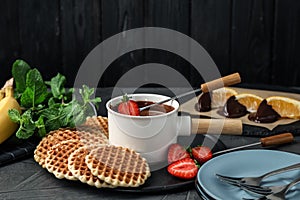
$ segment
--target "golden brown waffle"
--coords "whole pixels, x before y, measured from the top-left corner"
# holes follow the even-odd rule
[[[45,160],[45,164],[46,168],[49,172],[54,174],[56,177],[60,179],[65,178],[69,180],[77,180],[77,179],[71,172],[68,168],[68,159],[71,154],[72,153],[79,148],[84,146],[84,144],[77,140],[66,140],[68,141],[63,141],[55,145],[47,152],[47,156]]]
[[[44,169],[45,167],[45,158],[47,157],[47,153],[51,148],[53,146],[62,141],[61,139],[54,138],[53,135],[55,133],[58,131],[64,132],[65,131],[70,131],[70,129],[61,129],[53,131],[52,131],[47,134],[40,142],[36,148],[34,152],[34,157],[35,161],[39,163]],[[72,139],[71,137],[67,139]]]
[[[140,156],[141,155],[132,150],[127,148],[108,145],[106,146],[101,146],[94,149],[86,156],[85,161],[88,167],[91,171],[93,175],[106,182],[114,186],[135,187],[141,186],[150,175],[150,170],[148,165],[145,159]]]
[[[101,137],[105,140],[108,141],[108,139],[104,132],[98,127],[94,126],[80,125],[82,126],[78,126],[77,125],[76,130],[81,131],[88,132],[94,134],[99,137]]]
[[[68,168],[74,176],[82,182],[95,187],[100,188],[106,187],[112,188],[113,186],[100,179],[96,176],[92,175],[91,171],[90,170],[87,166],[85,162],[85,158],[91,149],[87,147],[81,147],[75,151],[69,156],[68,161]]]
[[[101,134],[95,134],[95,132],[90,133],[88,128],[83,128],[79,130],[73,129],[63,129],[63,131],[58,131],[53,133],[52,136],[57,139],[61,141],[69,140],[70,139],[74,139],[82,141],[84,143],[104,144],[108,144],[108,141],[106,137]]]
[[[101,132],[105,134],[107,138],[109,138],[108,127],[108,121],[107,117],[98,116],[95,116],[91,117],[87,117],[86,122],[82,125],[92,126],[90,127],[95,127],[99,128]]]
[[[47,153],[51,148],[53,146],[61,142],[61,141],[72,140],[78,140],[85,144],[91,145],[92,144],[108,144],[108,140],[103,135],[99,135],[83,131],[76,131],[75,129],[65,128],[63,129],[59,129],[55,131],[51,131],[46,137],[44,137],[36,148],[34,152],[34,157],[35,161],[39,163],[44,169],[45,167],[45,158],[47,157]]]

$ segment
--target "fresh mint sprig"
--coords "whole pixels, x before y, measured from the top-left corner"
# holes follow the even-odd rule
[[[17,110],[13,109],[9,111],[9,115],[12,120],[20,125],[16,133],[16,136],[21,139],[27,139],[35,134],[38,136],[42,137],[52,130],[58,129],[62,127],[73,127],[77,124],[81,124],[87,116],[95,113],[91,111],[91,104],[98,105],[101,101],[101,97],[92,98],[92,96],[95,92],[95,90],[84,85],[79,90],[79,98],[76,99],[74,93],[76,89],[66,89],[64,86],[66,82],[66,77],[58,73],[58,74],[49,81],[45,82],[42,77],[41,73],[36,69],[31,69],[29,65],[23,60],[16,60],[13,65],[12,72],[15,81],[16,89],[16,97],[24,111],[21,115]],[[50,90],[46,89],[49,85]]]

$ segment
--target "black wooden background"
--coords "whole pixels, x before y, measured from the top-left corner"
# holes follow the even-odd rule
[[[179,31],[190,36],[201,44],[209,53],[223,75],[239,71],[245,83],[257,83],[287,86],[300,86],[300,52],[297,48],[300,44],[300,0],[294,0],[0,0],[0,84],[11,76],[11,65],[15,59],[21,58],[40,70],[46,80],[55,75],[59,72],[67,76],[68,85],[72,86],[78,69],[84,58],[97,44],[115,34],[128,29],[147,26],[164,27]],[[117,59],[107,70],[101,78],[100,86],[113,86],[120,77],[128,70],[143,63],[154,62],[166,64],[175,68],[188,78],[193,86],[199,86],[202,77],[185,61],[178,56],[164,51],[150,49],[131,52]]]

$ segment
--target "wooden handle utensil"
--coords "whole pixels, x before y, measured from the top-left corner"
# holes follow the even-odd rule
[[[194,134],[218,134],[237,135],[241,135],[242,133],[242,121],[238,119],[206,119],[192,118],[191,121],[192,125],[191,126],[191,132]]]
[[[294,138],[292,134],[290,133],[285,133],[277,135],[276,135],[263,138],[260,139],[261,144],[263,147],[277,145],[289,143],[294,141]]]
[[[270,146],[274,146],[279,145],[291,143],[294,141],[294,138],[292,134],[290,133],[283,133],[277,135],[265,137],[260,139],[260,142],[258,142],[241,146],[236,147],[220,151],[213,153],[214,156],[217,155],[233,151],[246,148],[260,145],[264,147]]]
[[[202,92],[208,92],[219,88],[228,86],[240,83],[241,82],[241,78],[239,74],[240,73],[235,73],[230,75],[214,80],[213,80],[209,82],[202,84],[201,87]]]

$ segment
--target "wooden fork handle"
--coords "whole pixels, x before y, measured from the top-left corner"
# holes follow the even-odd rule
[[[191,132],[194,134],[220,134],[233,135],[242,135],[242,121],[238,119],[204,119],[192,118],[192,128]]]
[[[290,133],[282,133],[282,134],[271,136],[263,138],[260,139],[261,145],[265,147],[268,146],[278,145],[283,144],[290,143],[294,141],[294,138],[292,134]]]
[[[201,85],[202,92],[208,92],[219,88],[228,86],[240,83],[241,82],[241,78],[239,74],[240,73],[235,73],[233,74],[208,82]]]

